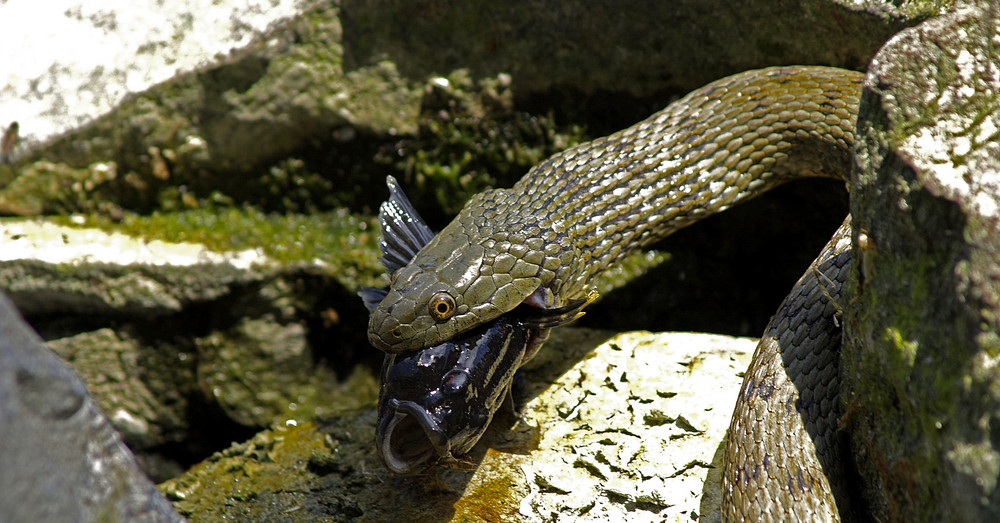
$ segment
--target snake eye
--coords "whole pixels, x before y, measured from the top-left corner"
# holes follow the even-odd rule
[[[429,312],[432,318],[439,322],[445,321],[453,316],[456,308],[456,303],[453,297],[445,291],[441,291],[434,294],[428,302]]]

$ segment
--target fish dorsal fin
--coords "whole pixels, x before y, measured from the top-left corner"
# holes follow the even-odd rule
[[[389,199],[381,204],[379,215],[381,236],[377,244],[382,255],[379,260],[390,276],[396,271],[404,266],[415,256],[417,252],[433,238],[434,234],[421,218],[400,188],[394,177],[388,175],[386,181],[390,194]],[[368,310],[373,311],[387,294],[387,290],[368,287],[362,287],[358,293]]]
[[[376,309],[383,299],[387,294],[387,290],[370,287],[361,287],[357,293],[362,299],[366,308],[370,312]]]
[[[381,237],[378,243],[379,249],[383,256],[378,259],[390,275],[407,264],[415,256],[417,252],[433,238],[434,234],[424,222],[400,188],[394,177],[388,175],[386,181],[390,194],[389,199],[380,205],[379,220],[381,231]]]

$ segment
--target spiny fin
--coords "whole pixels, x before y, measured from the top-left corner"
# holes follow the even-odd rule
[[[371,312],[375,310],[383,299],[388,294],[387,290],[370,287],[361,287],[357,294],[361,297],[366,308]]]
[[[380,205],[379,220],[381,231],[381,237],[378,243],[380,252],[384,255],[378,259],[390,275],[407,264],[415,256],[417,252],[433,238],[434,234],[421,218],[398,185],[394,177],[388,175],[386,181],[390,194],[389,199]]]
[[[421,218],[400,188],[394,177],[388,175],[386,181],[391,197],[380,205],[379,220],[381,236],[378,242],[378,247],[383,256],[378,259],[389,275],[406,265],[422,247],[432,239],[434,234]],[[387,294],[386,290],[363,286],[358,292],[368,310],[373,312]]]

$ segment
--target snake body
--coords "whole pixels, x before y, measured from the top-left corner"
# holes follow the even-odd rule
[[[594,277],[625,255],[698,220],[794,178],[806,176],[843,177],[847,176],[861,75],[831,68],[781,67],[743,73],[717,81],[687,95],[650,118],[617,133],[571,148],[535,166],[512,188],[486,191],[472,198],[453,221],[430,241],[409,264],[395,273],[388,294],[370,316],[369,337],[371,344],[387,352],[403,352],[433,345],[494,318],[526,301],[541,307],[557,307],[584,296]],[[447,294],[455,302],[447,319],[430,314],[430,298]]]
[[[549,310],[583,302],[596,276],[624,256],[705,217],[796,178],[818,176],[845,179],[850,171],[854,129],[862,74],[833,68],[792,66],[744,72],[699,88],[647,119],[617,133],[566,150],[533,167],[513,188],[486,191],[472,198],[452,222],[392,275],[390,287],[377,306],[372,302],[369,338],[373,345],[389,353],[402,353],[436,345],[495,319],[523,304]],[[730,518],[784,518],[788,511],[774,508],[783,496],[806,501],[805,518],[817,503],[810,480],[830,467],[822,462],[811,468],[781,461],[787,449],[806,444],[798,439],[834,430],[836,394],[828,366],[814,373],[812,365],[840,347],[835,306],[849,257],[845,225],[785,302],[757,351],[779,357],[777,367],[757,363],[749,370],[731,431],[724,482]],[[771,415],[801,401],[813,410],[798,416],[802,432],[773,424],[785,422]],[[785,404],[775,406],[771,387],[793,386]],[[779,383],[784,368],[799,373]],[[782,434],[775,444],[760,435]]]

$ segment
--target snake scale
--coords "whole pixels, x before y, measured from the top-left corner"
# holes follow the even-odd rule
[[[821,176],[846,180],[851,168],[853,137],[863,74],[829,67],[791,66],[748,71],[715,81],[686,95],[645,120],[609,136],[575,146],[536,165],[510,189],[488,190],[472,198],[451,223],[391,274],[390,288],[370,304],[369,339],[374,346],[392,355],[416,351],[445,342],[525,305],[543,310],[581,310],[593,297],[590,290],[596,276],[626,255],[703,218],[796,178]],[[730,429],[723,476],[724,517],[728,520],[813,520],[847,511],[847,494],[836,480],[847,475],[836,456],[842,437],[835,428],[838,412],[839,304],[850,258],[849,217],[779,308],[763,336],[745,379]]]

